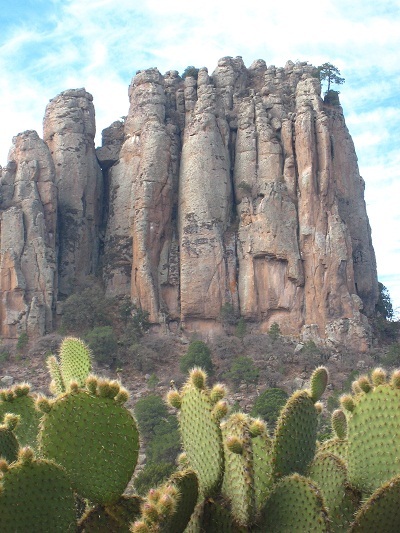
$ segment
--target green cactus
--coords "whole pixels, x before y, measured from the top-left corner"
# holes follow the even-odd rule
[[[254,487],[256,508],[257,514],[258,514],[272,488],[274,479],[273,475],[272,458],[272,443],[267,434],[266,429],[260,435],[256,436],[252,439],[254,474]]]
[[[123,496],[115,503],[107,506],[97,505],[87,510],[78,523],[78,533],[130,533],[130,524],[140,515],[140,508],[143,502],[142,498],[136,495],[131,496]]]
[[[130,533],[129,523],[123,524],[110,515],[103,506],[98,505],[88,510],[79,521],[77,527],[77,533]]]
[[[19,422],[20,416],[8,413],[4,415],[3,424],[0,424],[0,457],[11,463],[17,459],[19,447],[19,444],[14,432],[15,429]]]
[[[347,462],[347,450],[348,446],[347,435],[347,420],[346,416],[342,410],[338,409],[332,413],[331,422],[333,437],[325,441],[318,446],[318,453],[331,453],[343,460]]]
[[[22,383],[14,386],[12,388],[0,391],[0,420],[8,411],[20,416],[20,421],[15,430],[15,434],[21,446],[29,446],[36,449],[37,445],[37,439],[40,417],[41,415],[35,407],[35,397],[30,392],[30,385],[26,383]]]
[[[201,531],[205,531],[208,533],[245,533],[250,530],[246,527],[240,526],[236,524],[229,509],[222,503],[217,502],[210,500],[212,501],[206,501],[203,509],[202,522],[202,527]]]
[[[75,518],[74,495],[67,475],[61,467],[50,461],[42,459],[35,459],[33,452],[30,448],[24,448],[20,450],[18,460],[5,468],[3,466],[3,475],[0,481],[0,531],[7,533],[17,532],[42,533],[49,533],[75,531]]]
[[[372,533],[383,532],[394,533],[400,531],[400,509],[399,505],[400,497],[400,476],[397,476],[385,483],[374,492],[367,501],[365,501],[358,511],[351,527],[348,533]]]
[[[351,522],[360,502],[360,496],[349,484],[347,478],[347,471],[345,463],[340,459],[334,455],[329,453],[318,453],[309,467],[308,475],[316,484],[321,489],[331,522],[331,528],[332,532],[340,533],[346,530]]]
[[[256,508],[254,486],[254,469],[253,460],[252,439],[250,431],[250,420],[248,416],[242,413],[233,413],[222,426],[225,459],[224,476],[222,488],[222,492],[230,501],[232,514],[235,521],[242,526],[247,526],[253,523],[256,515]]]
[[[328,373],[326,368],[321,366],[315,369],[310,379],[310,396],[314,403],[320,400],[325,390],[328,383]]]
[[[268,531],[276,533],[301,532],[314,533],[324,533],[329,531],[329,521],[328,514],[318,488],[311,480],[297,474],[293,474],[280,480],[276,485],[267,500],[263,508],[261,518],[258,527],[254,528],[254,532],[261,533]]]
[[[141,514],[137,521],[130,527],[133,533],[147,532],[152,533],[183,533],[187,527],[196,505],[198,498],[198,482],[196,474],[191,469],[174,473],[168,481],[160,488],[150,490],[146,499],[141,507]]]
[[[308,391],[296,391],[289,399],[282,411],[278,420],[272,448],[272,462],[274,470],[274,474],[276,478],[282,477],[290,474],[296,472],[300,474],[304,474],[315,453],[318,421],[318,412]]]
[[[47,364],[52,379],[51,390],[56,394],[61,394],[67,391],[70,381],[77,382],[80,387],[84,386],[86,380],[91,370],[91,352],[87,345],[80,339],[72,337],[66,337],[62,342],[59,351],[59,363],[54,356],[48,357]]]
[[[368,496],[384,483],[393,477],[400,474],[399,450],[400,432],[400,390],[395,384],[397,380],[392,379],[392,383],[386,382],[386,373],[381,369],[375,369],[372,374],[372,381],[369,385],[368,392],[364,382],[362,391],[353,397],[353,405],[348,415],[348,449],[347,458],[350,483],[356,487]],[[350,405],[350,401],[342,402],[345,407]]]
[[[211,400],[210,393],[206,386],[206,374],[202,369],[196,368],[190,372],[189,378],[180,393],[180,400],[179,422],[183,445],[190,467],[196,472],[199,481],[200,493],[204,496],[212,495],[217,493],[221,485],[223,472],[223,453],[222,438],[219,420],[221,411],[215,403],[215,394]],[[173,405],[179,405],[175,393]]]
[[[71,386],[71,391],[62,395],[51,401],[40,401],[40,407],[44,413],[41,423],[39,438],[39,449],[43,456],[56,462],[65,468],[75,489],[81,497],[86,498],[103,505],[114,503],[120,497],[131,477],[137,461],[139,446],[139,438],[136,423],[131,414],[121,403],[127,399],[127,392],[116,383],[91,377],[88,381],[88,389],[81,389],[77,386]]]

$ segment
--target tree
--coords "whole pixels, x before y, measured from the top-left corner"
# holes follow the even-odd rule
[[[244,356],[238,356],[233,362],[230,370],[227,374],[227,376],[237,387],[241,381],[244,381],[247,387],[251,383],[257,383],[259,376],[259,371],[252,360],[248,357]]]
[[[154,437],[156,431],[156,427],[164,420],[167,420],[170,416],[166,405],[160,396],[152,394],[138,400],[135,405],[134,410],[135,414],[141,434],[141,436],[148,440]]]
[[[85,339],[94,355],[95,359],[100,363],[105,364],[111,364],[115,361],[118,348],[117,339],[111,326],[96,326],[86,334]]]
[[[184,79],[187,77],[192,77],[196,79],[197,81],[199,69],[193,66],[187,66],[184,71],[182,75],[182,79]]]
[[[192,341],[189,346],[187,354],[182,357],[180,363],[180,369],[182,373],[186,374],[191,368],[196,367],[200,367],[204,370],[210,375],[212,374],[213,370],[213,366],[211,358],[211,354],[210,350],[206,344],[202,341]]]
[[[380,314],[385,320],[392,320],[394,316],[394,312],[389,292],[387,288],[380,282],[378,282],[379,296],[378,301],[376,305],[376,312]]]
[[[344,78],[340,77],[340,70],[329,62],[317,67],[319,74],[320,81],[327,81],[328,83],[326,94],[330,92],[330,88],[331,84],[341,85],[345,82]]]
[[[272,430],[274,429],[281,410],[285,404],[289,396],[285,391],[279,388],[270,388],[261,393],[257,398],[254,404],[251,412],[251,416],[256,417],[261,417],[267,422],[267,426]]]

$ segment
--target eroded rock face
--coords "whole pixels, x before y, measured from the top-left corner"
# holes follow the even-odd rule
[[[39,336],[52,331],[57,288],[56,228],[57,224],[57,189],[55,183],[55,168],[48,148],[35,131],[25,131],[14,138],[7,168],[1,173],[0,188],[0,205],[1,221],[0,244],[0,307],[1,335],[6,338],[17,338],[22,332],[32,336]]]
[[[44,140],[48,146],[55,165],[56,173],[55,183],[58,189],[58,231],[59,241],[58,260],[59,296],[63,298],[71,294],[76,284],[87,276],[96,273],[99,257],[99,233],[103,212],[103,180],[101,170],[96,157],[94,144],[95,128],[95,113],[91,95],[83,89],[66,90],[50,101],[46,109],[44,120]]]
[[[241,58],[222,57],[211,77],[205,68],[199,70],[197,79],[189,77],[183,80],[175,70],[163,75],[155,68],[137,72],[129,88],[130,107],[125,120],[115,122],[103,132],[103,146],[96,151],[103,173],[101,177],[93,145],[94,131],[94,111],[90,95],[83,89],[66,91],[50,102],[46,111],[44,137],[56,167],[54,182],[58,189],[58,246],[58,275],[55,284],[63,298],[72,292],[79,278],[100,269],[108,296],[129,296],[136,305],[149,312],[152,323],[209,334],[221,331],[221,308],[227,305],[256,331],[266,332],[275,321],[283,333],[334,345],[344,344],[357,350],[366,349],[369,341],[368,317],[373,315],[378,294],[375,258],[363,194],[365,185],[359,174],[353,143],[346,127],[341,107],[324,104],[314,66],[290,62],[280,69],[257,60],[247,69]],[[3,219],[14,225],[22,243],[24,217],[18,216],[19,202],[4,204]],[[34,299],[25,295],[19,266],[9,268],[14,294],[20,289],[23,304]],[[15,155],[1,187],[10,196],[19,164]],[[5,236],[1,264],[20,264],[8,254],[9,242]],[[46,201],[43,205],[43,220],[55,218]],[[16,246],[16,257],[22,250]]]
[[[152,320],[179,319],[183,328],[207,331],[218,331],[221,306],[227,304],[263,332],[277,321],[284,333],[335,343],[352,342],[359,349],[368,345],[368,327],[366,317],[373,315],[377,294],[376,266],[363,196],[364,184],[359,174],[353,144],[345,124],[341,108],[325,105],[320,96],[321,89],[313,67],[305,63],[288,62],[284,68],[267,67],[263,60],[255,61],[247,70],[241,58],[221,58],[211,77],[205,69],[200,69],[197,80],[189,77],[182,81],[173,71],[162,77],[156,69],[140,72],[133,80],[130,90],[131,107],[125,123],[125,140],[118,160],[109,172],[111,187],[110,217],[108,227],[109,242],[104,249],[113,250],[112,237],[118,233],[118,243],[124,242],[125,275],[120,274],[119,266],[107,260],[106,281],[112,293],[131,294],[134,301],[150,312]],[[121,224],[119,233],[114,230],[116,221]]]

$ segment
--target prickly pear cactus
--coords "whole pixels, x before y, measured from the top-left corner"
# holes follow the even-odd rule
[[[396,476],[377,489],[365,503],[361,506],[356,515],[353,523],[349,531],[351,533],[372,533],[383,532],[394,533],[400,531],[400,476]]]
[[[97,505],[87,510],[78,523],[78,533],[130,533],[130,524],[140,515],[140,508],[143,502],[142,498],[136,495],[131,496],[123,496],[114,504],[107,506]]]
[[[272,488],[274,479],[273,475],[272,460],[272,443],[267,433],[267,429],[265,425],[262,426],[258,435],[253,433],[252,443],[254,472],[254,487],[256,508],[257,514],[258,514],[265,502],[267,496],[270,492]],[[258,421],[253,419],[253,424]]]
[[[250,418],[246,415],[242,413],[233,413],[222,426],[225,459],[224,478],[222,488],[223,495],[227,497],[231,505],[231,510],[233,517],[237,523],[243,526],[248,526],[253,523],[256,513],[256,509],[254,485],[254,466],[253,461],[252,438],[250,432]]]
[[[74,495],[66,472],[59,466],[53,462],[42,459],[35,459],[32,450],[28,448],[24,448],[20,451],[18,460],[6,468],[2,467],[3,474],[0,480],[0,531],[6,533],[17,532],[44,533],[66,532],[75,530],[75,505]]]
[[[280,416],[278,420],[274,440],[273,438],[272,461],[275,477],[279,478],[295,472],[304,474],[315,453],[318,421],[318,412],[308,391],[297,391],[291,396],[281,412]]]
[[[339,533],[347,530],[359,505],[360,495],[349,484],[347,478],[347,471],[345,463],[340,459],[334,455],[329,453],[318,453],[309,467],[308,477],[314,481],[321,490],[328,512],[331,523],[331,531]]]
[[[0,457],[11,463],[16,460],[18,455],[19,445],[18,441],[14,433],[14,431],[19,422],[20,418],[19,416],[13,414],[7,413],[4,417],[3,423],[0,426]]]
[[[199,481],[200,493],[204,496],[216,494],[221,486],[223,471],[223,453],[222,438],[220,426],[220,418],[226,411],[226,407],[222,408],[223,402],[219,394],[212,394],[206,385],[206,374],[202,369],[196,368],[191,371],[187,382],[180,393],[176,391],[171,391],[168,398],[172,406],[179,407],[179,422],[183,445],[190,467],[196,472]]]
[[[198,482],[196,474],[191,469],[174,473],[168,481],[161,487],[157,489],[151,489],[141,507],[141,514],[137,521],[132,524],[131,531],[134,533],[140,533],[144,532],[153,533],[183,533],[186,529],[195,508],[198,497]]]
[[[347,420],[346,416],[342,410],[338,409],[332,413],[331,420],[331,424],[333,436],[332,438],[325,441],[318,446],[318,453],[331,453],[343,460],[347,462],[347,450],[348,446],[347,435]]]
[[[82,387],[91,370],[91,352],[87,345],[80,339],[72,337],[66,337],[61,344],[59,352],[59,362],[54,356],[48,357],[47,364],[52,379],[51,386],[51,390],[56,394],[61,394],[67,391],[70,382],[73,381],[78,383]]]
[[[364,495],[369,495],[387,481],[400,473],[399,449],[400,435],[400,384],[398,379],[399,371],[393,373],[391,382],[387,382],[385,372],[381,369],[375,369],[372,373],[370,382],[364,375],[359,386],[360,392],[351,398],[344,397],[341,404],[348,409],[348,452],[347,456],[349,477],[350,483],[362,491]]]
[[[293,474],[280,480],[277,484],[268,498],[263,509],[259,524],[253,531],[257,533],[271,532],[276,533],[301,532],[314,533],[324,533],[329,531],[329,521],[328,514],[318,488],[311,480],[297,474]]]
[[[15,429],[15,434],[21,446],[29,446],[33,448],[37,448],[37,437],[39,428],[39,424],[41,413],[35,408],[35,397],[30,392],[30,385],[26,383],[22,383],[16,385],[9,389],[4,389],[0,391],[0,420],[8,411],[20,416],[20,422]]]
[[[128,398],[127,390],[121,388],[119,382],[98,379],[93,376],[88,378],[86,389],[71,385],[71,390],[51,401],[42,400],[37,403],[44,413],[41,423],[39,437],[39,452],[45,457],[53,460],[65,468],[77,493],[82,497],[103,505],[113,503],[120,497],[131,477],[137,461],[139,446],[139,437],[136,423],[130,412],[122,405]]]

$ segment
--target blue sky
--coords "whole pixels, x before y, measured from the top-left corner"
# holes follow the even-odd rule
[[[42,120],[47,102],[64,89],[83,87],[93,94],[97,120],[97,144],[100,144],[101,130],[128,112],[128,86],[137,69],[156,67],[163,73],[173,68],[181,72],[189,65],[206,66],[212,73],[220,57],[241,55],[247,67],[256,59],[264,59],[268,65],[284,66],[287,60],[306,61],[316,65],[329,61],[339,68],[346,82],[340,89],[346,122],[355,143],[361,174],[367,183],[365,195],[377,260],[379,280],[388,287],[395,308],[400,308],[400,7],[399,0],[309,0],[271,3],[264,0],[238,4],[230,0],[205,0],[195,3],[185,0],[63,0],[15,0],[11,3],[1,0],[0,14],[0,164],[5,165],[13,135],[28,129],[35,129],[42,136]]]

